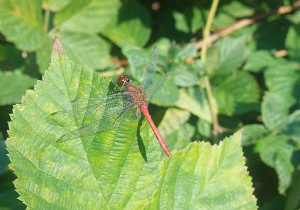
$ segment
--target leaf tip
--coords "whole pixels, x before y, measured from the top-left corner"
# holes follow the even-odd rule
[[[65,54],[65,50],[64,50],[62,45],[58,37],[56,35],[53,40],[52,50],[52,54],[58,54],[63,55]]]

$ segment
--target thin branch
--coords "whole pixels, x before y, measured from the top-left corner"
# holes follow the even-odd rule
[[[248,18],[242,19],[227,27],[215,33],[210,36],[210,42],[212,43],[216,41],[221,37],[223,37],[227,36],[233,32],[249,25],[253,24],[262,19],[272,16],[277,15],[281,15],[286,14],[300,7],[300,0],[295,2],[292,6],[282,6],[275,10],[273,10],[267,13],[258,14],[253,16],[252,18]],[[203,40],[199,40],[196,44],[196,48],[199,49],[203,48],[204,44],[204,38]]]

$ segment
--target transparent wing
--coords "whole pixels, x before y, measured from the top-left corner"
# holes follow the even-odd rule
[[[58,142],[63,142],[69,140],[78,138],[81,136],[87,136],[102,132],[108,130],[114,129],[121,126],[132,123],[139,120],[140,114],[128,98],[131,93],[120,93],[109,95],[105,97],[99,98],[78,99],[71,101],[71,109],[63,111],[56,112],[49,115],[47,121],[52,124],[58,125],[66,129],[71,132],[64,135],[58,139]]]
[[[142,81],[142,88],[146,91],[152,86],[154,79],[154,77],[156,73],[156,63],[158,56],[157,47],[155,46],[152,54],[151,55],[149,63],[145,72],[144,73]]]
[[[147,104],[148,106],[150,102],[152,97],[162,84],[170,73],[171,72],[167,72],[161,79],[160,81],[147,90],[146,91],[145,93],[147,97]]]

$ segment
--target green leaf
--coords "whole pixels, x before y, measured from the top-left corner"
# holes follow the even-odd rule
[[[300,194],[300,173],[299,171],[295,171],[293,176],[291,188],[288,192],[287,197],[286,205],[285,209],[295,209],[299,208]]]
[[[261,51],[256,51],[251,54],[246,64],[243,68],[248,71],[255,72],[255,73],[262,72],[268,67],[274,65],[276,65],[278,62],[278,58],[275,58],[269,51],[263,50],[259,50]]]
[[[0,87],[1,91],[0,92],[0,105],[6,105],[10,104],[19,103],[21,100],[22,96],[28,88],[32,87],[36,83],[36,79],[23,74],[22,73],[18,71],[13,71],[15,72],[0,72],[0,82],[1,80]]]
[[[257,124],[251,124],[243,126],[242,131],[242,145],[245,146],[251,145],[254,144],[262,138],[266,136],[269,132],[268,131],[263,125]]]
[[[94,0],[79,0],[75,1],[72,1],[67,7],[56,14],[54,22],[56,26],[63,30],[76,32],[89,33],[97,33],[102,31],[117,14],[117,10],[119,5],[117,0],[100,0],[102,1]]]
[[[154,95],[151,101],[151,103],[162,106],[171,106],[176,104],[176,103],[179,99],[179,90],[177,86],[175,84],[172,78],[172,75],[169,75],[166,79],[162,85],[157,91]],[[159,82],[163,75],[156,74],[154,79],[154,83],[155,83]]]
[[[286,124],[284,125],[282,133],[285,135],[290,137],[294,139],[299,142],[300,142],[300,110],[298,110],[296,111],[287,117]]]
[[[235,113],[240,114],[245,113],[249,111],[256,110],[258,105],[259,91],[259,87],[254,78],[249,74],[245,72],[237,72],[234,74],[232,74],[225,78],[218,84],[213,85],[218,87],[215,88],[217,89],[226,92],[226,94],[230,94],[233,96],[235,103]],[[230,108],[229,106],[229,110],[226,111],[230,113],[231,106]],[[232,98],[228,98],[227,100],[232,100]],[[227,107],[221,106],[225,109]],[[217,101],[221,101],[218,98]]]
[[[182,110],[175,108],[168,108],[163,118],[158,127],[160,132],[162,136],[165,136],[165,140],[170,150],[177,149],[181,149],[185,148],[188,143],[190,142],[188,137],[187,136],[183,136],[188,132],[182,132],[185,131],[181,129],[190,117],[190,113],[188,111]]]
[[[245,37],[240,36],[242,37],[236,38],[231,38],[223,39],[215,44],[208,50],[207,57],[207,62],[205,63],[207,71],[209,74],[218,75],[225,75],[230,73],[241,65],[246,51],[245,42]]]
[[[117,15],[114,16],[113,19],[101,33],[112,41],[119,46],[124,47],[122,46],[130,45],[141,46],[145,45],[148,40],[150,36],[151,31],[150,26],[150,15],[148,10],[142,5],[136,1],[125,1],[121,6]]]
[[[31,209],[37,208],[44,209],[63,208],[70,209],[74,208],[93,209],[141,209],[149,202],[158,186],[160,175],[160,151],[157,141],[145,120],[141,122],[137,133],[137,123],[100,133],[96,135],[92,133],[88,136],[79,136],[74,140],[58,143],[57,139],[67,132],[68,128],[48,123],[49,115],[58,111],[64,111],[71,108],[70,100],[84,98],[88,104],[88,98],[106,96],[108,92],[109,81],[100,76],[94,71],[80,67],[68,59],[57,38],[54,43],[52,59],[50,69],[46,71],[42,81],[38,82],[33,91],[28,91],[21,104],[14,106],[7,144],[12,167],[19,179],[14,183],[21,200]],[[72,117],[73,123],[80,127],[88,113]]]
[[[45,7],[49,9],[54,12],[56,12],[62,9],[72,2],[72,0],[43,0],[43,5],[44,9]]]
[[[63,33],[56,33],[57,37],[62,40],[62,42],[66,51],[72,60],[76,61],[76,62],[91,68],[100,69],[104,69],[111,65],[110,56],[109,52],[110,50],[108,45],[104,39],[96,35],[91,34],[77,33],[61,32]]]
[[[268,68],[265,72],[266,85],[272,93],[277,94],[282,97],[284,101],[285,101],[290,105],[294,104],[296,100],[299,100],[300,98],[298,91],[300,87],[300,72],[298,67],[298,63],[290,62],[285,62],[280,65],[272,66]]]
[[[206,121],[199,119],[197,122],[197,129],[200,135],[206,138],[210,138],[211,136],[212,125]]]
[[[279,180],[279,184],[278,189],[280,193],[284,193],[289,186],[291,181],[292,175],[295,169],[293,162],[293,157],[297,148],[291,144],[285,136],[280,136],[270,135],[265,138],[261,140],[257,143],[257,147],[259,151],[261,159],[268,165],[276,170]]]
[[[299,62],[300,60],[300,25],[294,25],[289,28],[286,38],[285,43],[285,44],[288,50],[289,56],[293,59]]]
[[[179,98],[175,105],[178,107],[184,109],[188,111],[202,119],[207,121],[208,122],[212,122],[211,116],[210,114],[210,110],[207,97],[205,91],[202,89],[193,89],[189,88],[187,92],[183,89],[179,89]]]
[[[0,31],[5,35],[6,39],[16,44],[19,49],[27,51],[33,51],[40,48],[46,35],[43,31],[42,17],[41,10],[41,0],[32,1],[30,0],[21,0],[23,1],[14,0],[10,1],[2,0],[0,2]]]
[[[146,51],[140,48],[131,46],[129,47],[124,47],[122,50],[123,54],[128,58],[128,61],[130,65],[130,72],[132,76],[140,81],[141,81],[144,73],[147,67],[150,57]],[[159,53],[159,48],[158,51]]]
[[[228,4],[224,4],[220,9],[222,12],[223,13],[227,14],[232,17],[238,18],[242,18],[253,15],[255,12],[255,10],[247,5],[237,1],[233,1]]]
[[[277,131],[281,130],[285,123],[287,116],[288,112],[288,108],[285,102],[279,95],[273,94],[268,94],[264,96],[262,104],[262,119],[265,125],[269,130],[273,131]]]
[[[53,40],[49,38],[51,37],[47,37],[44,41],[42,48],[38,49],[36,52],[36,61],[39,67],[39,72],[43,75],[45,71],[46,70],[47,70],[51,61],[51,51],[52,53],[51,45],[53,41]]]
[[[175,84],[181,87],[189,87],[194,86],[199,79],[198,75],[196,73],[189,71],[188,67],[186,65],[184,66],[179,65],[173,70],[172,71],[172,75],[174,78],[174,80]]]
[[[215,98],[217,102],[218,112],[220,114],[224,114],[230,116],[231,116],[234,114],[235,106],[235,100],[234,95],[227,91],[219,88],[214,88],[213,91],[214,98]]]
[[[188,209],[256,209],[256,198],[252,195],[253,191],[252,184],[245,165],[245,159],[242,155],[242,150],[240,143],[241,134],[240,132],[226,139],[219,145],[212,145],[203,142],[199,143],[191,143],[187,149],[174,153],[171,159],[164,159],[163,176],[160,182],[159,190],[150,204],[147,209],[186,209],[188,206]]]

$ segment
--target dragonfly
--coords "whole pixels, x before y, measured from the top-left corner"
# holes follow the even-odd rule
[[[156,73],[157,47],[155,47],[146,70],[144,73],[141,87],[131,83],[131,79],[129,75],[122,75],[117,78],[117,85],[123,89],[103,97],[98,97],[83,99],[75,99],[71,101],[72,108],[69,110],[55,112],[49,115],[50,121],[63,125],[70,126],[74,120],[70,120],[74,115],[76,119],[81,117],[78,116],[85,116],[79,128],[70,131],[59,138],[56,142],[63,142],[77,138],[80,136],[87,136],[118,128],[123,126],[129,124],[139,121],[142,112],[153,131],[161,147],[168,157],[172,157],[164,139],[155,125],[148,110],[148,106],[152,97],[162,84],[170,73],[168,72],[154,85],[154,78]]]

